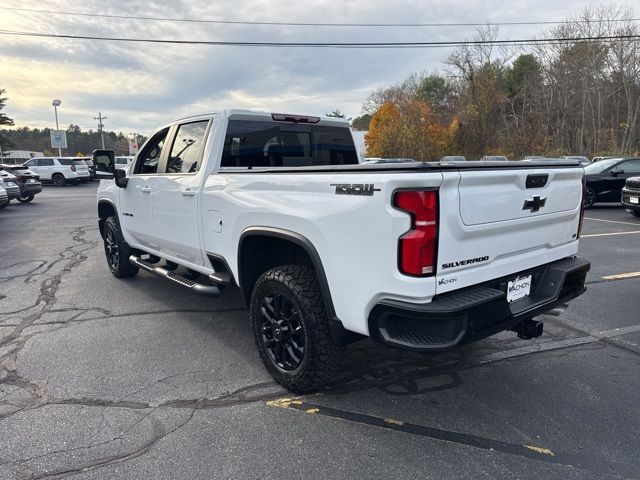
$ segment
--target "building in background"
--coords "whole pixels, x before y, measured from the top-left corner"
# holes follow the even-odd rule
[[[37,151],[15,150],[4,150],[0,159],[0,163],[13,164],[21,164],[26,161],[32,158],[36,157],[40,157],[44,156],[43,152]]]

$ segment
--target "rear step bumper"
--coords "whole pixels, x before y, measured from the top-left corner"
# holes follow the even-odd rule
[[[437,296],[429,304],[416,304],[389,299],[378,302],[371,311],[368,321],[370,334],[373,340],[395,347],[415,351],[436,351],[447,350],[515,327],[519,324],[536,316],[552,311],[585,292],[585,279],[590,266],[589,261],[576,257],[571,257],[471,287],[466,289]],[[506,282],[522,275],[532,275],[531,294],[523,299],[510,303],[506,299]]]
[[[131,255],[128,260],[133,264],[144,270],[166,278],[174,282],[201,294],[214,297],[218,297],[221,292],[218,286],[199,283],[192,280],[165,268],[160,266],[156,266],[143,260],[139,257],[135,255]],[[215,282],[215,278],[209,278]]]

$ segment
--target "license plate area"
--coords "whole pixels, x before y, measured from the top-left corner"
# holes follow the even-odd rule
[[[532,275],[523,275],[507,282],[507,300],[510,304],[515,301],[520,300],[530,295],[532,282]]]
[[[640,204],[640,197],[635,197],[631,196],[629,200],[631,204]]]

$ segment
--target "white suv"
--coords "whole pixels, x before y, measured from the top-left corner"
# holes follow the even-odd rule
[[[40,176],[40,179],[44,181],[50,181],[57,186],[63,186],[68,182],[76,183],[90,181],[90,173],[87,164],[81,159],[77,157],[41,157],[31,159],[23,164]]]

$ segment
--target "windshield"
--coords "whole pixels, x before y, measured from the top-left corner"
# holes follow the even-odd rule
[[[601,160],[596,163],[592,163],[584,167],[585,173],[590,174],[598,174],[613,166],[618,163],[621,159],[607,159],[605,160]]]
[[[348,127],[339,127],[266,121],[250,121],[230,120],[227,128],[222,159],[222,167],[291,167],[325,165],[337,165],[358,164],[358,156]]]

